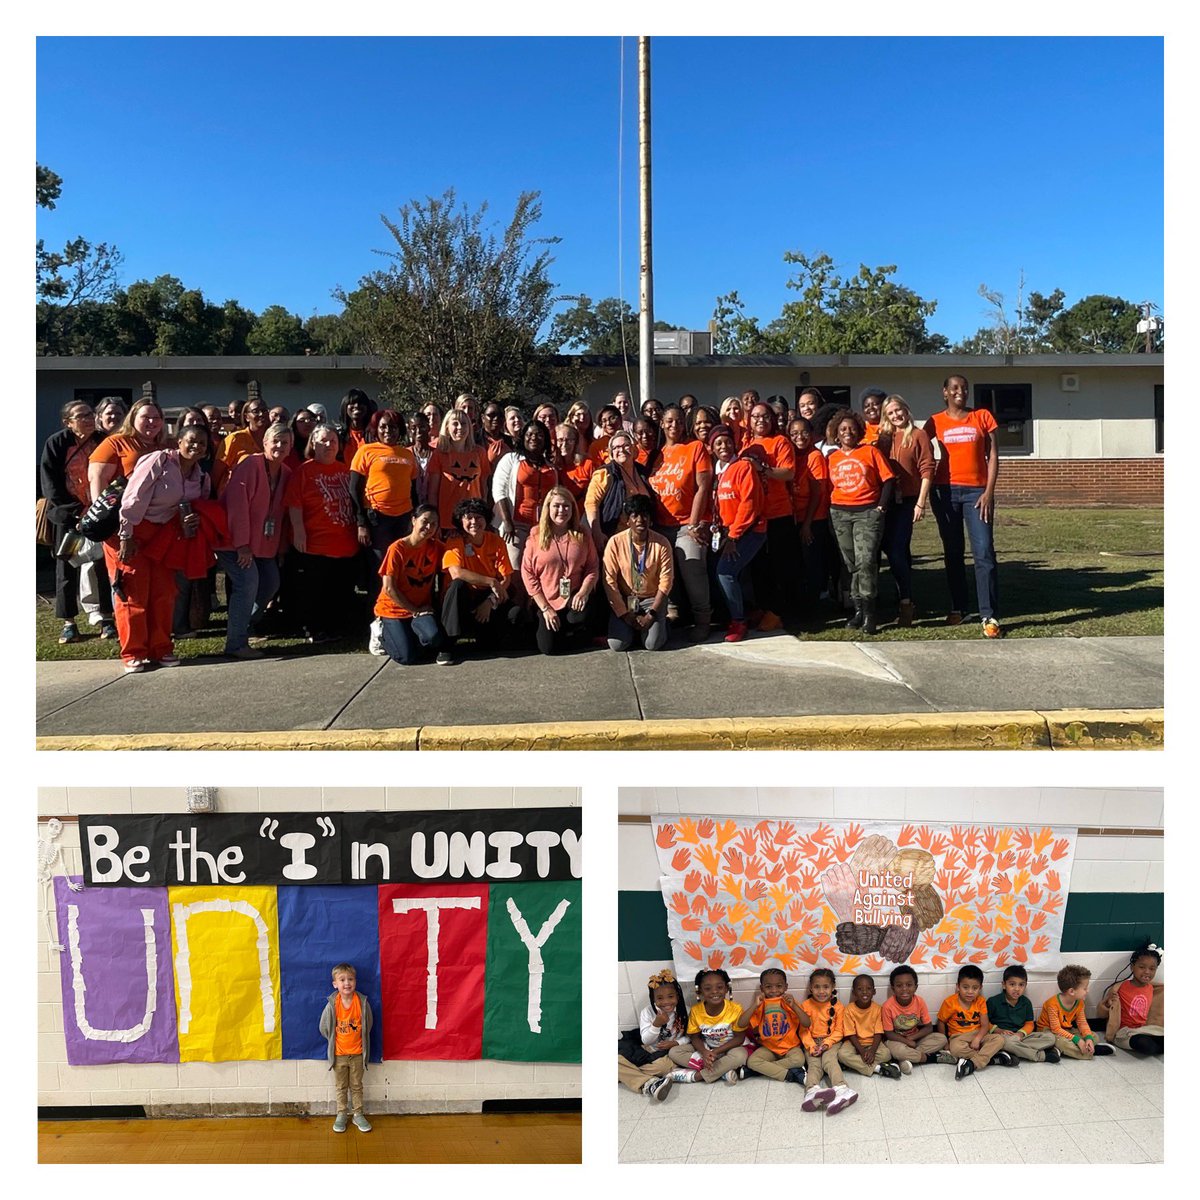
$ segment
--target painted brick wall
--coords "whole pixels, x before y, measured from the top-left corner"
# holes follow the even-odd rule
[[[997,498],[1000,505],[1031,506],[1052,503],[1078,505],[1146,505],[1161,506],[1163,502],[1163,461],[1162,457],[1131,459],[1035,459],[1003,458],[997,488]]]
[[[70,1066],[66,1060],[58,954],[49,950],[44,921],[38,920],[38,1105],[43,1106],[144,1105],[150,1115],[322,1114],[334,1112],[332,1080],[324,1062],[301,1060],[250,1062]],[[390,1061],[370,1065],[364,1081],[367,1111],[407,1113],[479,1112],[484,1100],[574,1098],[582,1096],[580,1064],[479,1061]],[[578,788],[223,788],[218,788],[218,806],[224,812],[293,811],[336,812],[580,805],[581,795]],[[40,789],[38,815],[65,817],[86,813],[165,813],[186,811],[186,788],[71,788]],[[68,823],[61,837],[68,874],[82,873],[77,824]]]

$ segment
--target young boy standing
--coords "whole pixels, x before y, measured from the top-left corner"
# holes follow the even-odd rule
[[[332,980],[335,989],[320,1017],[319,1030],[328,1040],[327,1059],[334,1073],[337,1111],[332,1130],[339,1133],[346,1131],[350,1119],[347,1109],[348,1091],[355,1127],[363,1133],[373,1129],[363,1112],[363,1077],[369,1055],[369,1038],[373,1023],[372,1011],[367,997],[356,992],[356,970],[350,963],[340,963],[332,969]]]
[[[777,967],[763,971],[755,997],[753,1010],[739,1017],[733,1028],[739,1032],[751,1028],[759,1046],[751,1053],[747,1064],[752,1071],[772,1079],[803,1084],[806,1060],[804,1049],[800,1042],[799,1029],[810,1025],[810,1020],[790,993],[786,974]]]
[[[960,1080],[986,1067],[993,1058],[1006,1066],[1017,1067],[1017,1062],[1004,1048],[1005,1040],[1001,1034],[988,1032],[987,1006],[981,995],[984,977],[981,968],[968,963],[960,968],[955,992],[944,1001],[938,1013],[938,1031],[948,1036],[948,1053],[958,1061],[954,1079]]]
[[[1086,967],[1070,964],[1063,967],[1057,974],[1058,994],[1045,1002],[1037,1019],[1037,1030],[1050,1032],[1054,1037],[1055,1048],[1064,1056],[1077,1059],[1088,1059],[1095,1055],[1113,1054],[1113,1047],[1102,1043],[1098,1044],[1086,1020],[1084,1009],[1084,1001],[1090,983],[1091,973]]]
[[[1062,1058],[1055,1046],[1054,1035],[1047,1031],[1035,1031],[1035,1014],[1031,1003],[1025,993],[1027,985],[1027,970],[1018,963],[1005,968],[1002,980],[1003,991],[987,1000],[987,1015],[993,1032],[999,1032],[1004,1038],[1004,1049],[1017,1058],[1030,1061],[1058,1063]]]
[[[891,995],[882,1006],[882,1021],[887,1047],[895,1061],[919,1065],[934,1060],[934,1056],[945,1048],[947,1040],[943,1034],[936,1032],[925,1002],[917,993],[918,977],[914,968],[906,964],[894,968],[890,976]]]

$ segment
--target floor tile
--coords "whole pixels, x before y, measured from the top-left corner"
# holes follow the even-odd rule
[[[951,1145],[960,1164],[1023,1163],[1021,1153],[1011,1139],[1009,1131],[1000,1129],[980,1131],[949,1134]]]
[[[1056,1111],[1058,1123],[1064,1126],[1102,1122],[1107,1122],[1111,1119],[1096,1096],[1090,1092],[1050,1093]]]
[[[761,1164],[791,1164],[814,1165],[822,1164],[824,1160],[822,1147],[818,1145],[812,1146],[801,1146],[771,1150],[759,1149],[755,1161]]]
[[[977,1072],[974,1078],[982,1092],[986,1095],[1026,1092],[1042,1085],[1045,1068],[1044,1064],[1023,1063],[1017,1068],[1006,1068],[999,1066],[989,1066],[984,1072]]]
[[[931,1136],[888,1138],[887,1143],[890,1162],[905,1164],[925,1164],[958,1163],[948,1135],[943,1134]]]
[[[885,1133],[880,1108],[872,1099],[861,1099],[835,1115],[822,1114],[824,1144],[827,1149],[834,1142],[860,1141],[869,1142],[883,1139]]]
[[[1164,1120],[1160,1117],[1122,1121],[1118,1122],[1123,1131],[1128,1134],[1149,1158],[1151,1162],[1164,1162]]]
[[[618,1154],[619,1154],[628,1138],[637,1126],[637,1122],[633,1120],[619,1120],[617,1124],[617,1138]]]
[[[725,1113],[744,1112],[762,1112],[765,1108],[769,1092],[768,1081],[758,1078],[745,1080],[732,1087],[722,1082],[706,1086],[710,1094],[708,1111]],[[803,1099],[799,1088],[795,1088],[797,1100]]]
[[[711,1089],[708,1085],[675,1083],[664,1100],[657,1102],[652,1102],[643,1097],[634,1097],[641,1100],[640,1119],[649,1120],[668,1119],[684,1115],[702,1116],[710,1102]],[[619,1116],[623,1115],[619,1110]]]
[[[726,1112],[720,1105],[711,1104],[700,1121],[688,1154],[707,1153],[711,1147],[724,1145],[757,1149],[759,1132],[762,1120],[762,1110]]]
[[[823,1125],[825,1118],[822,1114],[810,1114],[798,1109],[788,1110],[768,1105],[763,1115],[756,1144],[760,1153],[799,1147],[820,1146],[823,1141]]]
[[[1164,1112],[1163,1095],[1163,1090],[1161,1085],[1154,1087],[1139,1087],[1135,1090],[1159,1113]]]
[[[1053,1099],[1059,1093],[1040,1093],[1027,1091],[1009,1094],[989,1095],[987,1099],[1003,1126],[1010,1129],[1037,1126],[1059,1127],[1061,1123],[1059,1119],[1060,1105]]]
[[[1115,1122],[1102,1122],[1094,1124],[1065,1126],[1090,1163],[1118,1164],[1147,1162],[1150,1156],[1132,1137]]]
[[[1066,1127],[1052,1126],[1048,1127],[1025,1127],[1008,1129],[1009,1135],[1022,1156],[1024,1162],[1030,1164],[1067,1163],[1084,1163],[1089,1160],[1074,1140]]]
[[[961,1097],[936,1097],[934,1102],[946,1133],[973,1132],[1002,1128],[1002,1122],[993,1109],[986,1096],[967,1094]]]
[[[885,1135],[890,1144],[894,1139],[907,1140],[945,1134],[945,1130],[938,1111],[936,1101],[932,1098],[924,1098],[901,1105],[892,1104],[880,1105]]]
[[[824,1147],[824,1156],[823,1160],[825,1164],[885,1164],[889,1162],[887,1143],[882,1140],[863,1142],[851,1141],[830,1143],[827,1141]]]
[[[641,1161],[654,1162],[664,1161],[669,1156],[685,1160],[692,1147],[701,1118],[698,1114],[667,1119],[648,1121],[639,1121],[621,1149],[621,1162]]]
[[[972,1095],[983,1096],[977,1076],[970,1076],[962,1080],[954,1080],[955,1067],[937,1064],[931,1067],[916,1068],[926,1072],[925,1076],[930,1095],[934,1097]]]
[[[726,1147],[725,1149],[711,1153],[703,1153],[690,1155],[686,1161],[690,1164],[743,1164],[756,1162],[756,1151],[752,1148],[748,1149],[743,1147]]]
[[[1145,1099],[1135,1088],[1127,1087],[1118,1089],[1108,1088],[1098,1089],[1092,1094],[1104,1110],[1108,1118],[1117,1122],[1140,1119],[1148,1116]]]

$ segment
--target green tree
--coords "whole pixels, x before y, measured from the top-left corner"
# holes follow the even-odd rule
[[[290,312],[284,306],[272,305],[263,310],[247,338],[247,345],[251,354],[262,355],[301,355],[311,346],[300,317]]]
[[[612,296],[593,303],[587,295],[559,298],[574,301],[571,307],[555,316],[549,337],[549,343],[560,349],[568,349],[595,355],[619,355],[626,353],[633,357],[638,357],[640,342],[639,314],[625,301]],[[654,331],[670,331],[681,327],[657,319],[653,324]]]
[[[36,167],[36,200],[37,206],[53,210],[56,206],[56,202],[61,194],[62,180],[55,172],[39,163]]]
[[[315,353],[323,355],[352,355],[360,353],[351,325],[342,314],[319,314],[308,317],[304,323],[304,331]]]
[[[379,252],[389,261],[386,268],[363,277],[354,293],[334,292],[346,307],[346,320],[363,352],[383,359],[379,374],[389,395],[450,402],[459,391],[470,390],[488,399],[526,399],[538,394],[561,395],[577,386],[569,369],[555,360],[550,346],[538,338],[553,304],[550,249],[558,238],[533,236],[542,213],[537,192],[521,194],[509,222],[497,233],[485,222],[487,203],[473,211],[457,203],[452,188],[439,198],[412,201],[400,207],[398,220],[380,217],[395,246]]]
[[[1142,347],[1145,338],[1136,331],[1142,309],[1121,298],[1100,294],[1085,297],[1056,315],[1049,324],[1050,341],[1057,351],[1067,353],[1133,353]]]

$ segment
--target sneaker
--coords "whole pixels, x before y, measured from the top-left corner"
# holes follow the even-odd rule
[[[1094,1055],[1098,1057],[1111,1055],[1114,1054],[1114,1047],[1106,1043],[1094,1043]]]
[[[1000,1050],[995,1054],[991,1060],[991,1064],[998,1064],[1005,1067],[1015,1068],[1019,1067],[1020,1063],[1018,1058],[1010,1052],[1006,1050]]]
[[[739,1080],[739,1075],[738,1070],[735,1068],[726,1072],[723,1076],[724,1082],[729,1086],[733,1086],[737,1084]]]
[[[100,622],[100,638],[103,640],[115,640],[118,636],[118,632],[115,623],[111,618],[107,619],[102,618]]]
[[[435,660],[436,665],[441,666],[452,665],[456,665],[457,661],[453,653],[447,650],[443,650],[438,653]]]
[[[957,1065],[960,1061],[956,1056],[945,1050],[939,1050],[933,1056],[931,1061],[939,1064],[950,1065]]]
[[[801,1107],[803,1111],[814,1112],[836,1097],[836,1088],[822,1087],[818,1084],[808,1089],[802,1102]]]
[[[1164,1054],[1165,1036],[1141,1034],[1134,1034],[1130,1036],[1129,1049],[1139,1055]],[[1047,1056],[1051,1053],[1047,1051]]]
[[[835,1115],[856,1102],[859,1094],[844,1084],[840,1084],[835,1089],[835,1098],[827,1104],[827,1111],[828,1115]]]
[[[254,660],[266,657],[264,652],[248,645],[234,651],[227,652],[226,657],[239,660]]]
[[[902,1073],[900,1068],[895,1062],[877,1063],[876,1072],[886,1077],[894,1079],[899,1079]]]
[[[967,1058],[959,1059],[954,1078],[959,1081],[975,1073],[975,1068],[973,1063]]]
[[[727,643],[733,643],[741,641],[746,637],[748,630],[748,624],[744,621],[731,621],[724,639]]]
[[[689,639],[695,643],[701,643],[707,641],[711,632],[711,628],[709,622],[695,624],[689,632]]]
[[[913,1064],[907,1060],[897,1060],[897,1065],[902,1075],[911,1075],[913,1067]]]
[[[125,662],[123,669],[125,674],[142,673],[147,669],[148,661],[144,659],[132,659]]]
[[[359,1131],[364,1133],[371,1132],[373,1127],[369,1121],[361,1111],[353,1115],[352,1122]]]
[[[675,1082],[691,1084],[696,1082],[698,1078],[698,1072],[694,1070],[684,1068],[680,1068],[673,1071],[666,1077]]]
[[[797,1068],[793,1067],[786,1070],[785,1075],[785,1081],[803,1086],[805,1079],[805,1071],[801,1068]]]
[[[1049,1047],[1044,1052],[1045,1057],[1044,1062],[1055,1064],[1061,1061],[1062,1056],[1059,1050],[1055,1047]]]
[[[982,626],[984,636],[990,639],[1000,638],[1002,634],[1001,628],[998,622],[995,618],[989,618],[983,621]]]
[[[157,664],[161,667],[168,668],[176,667],[181,665],[181,660],[173,654],[169,654],[157,660]]]
[[[956,626],[962,624],[963,620],[963,613],[956,611],[952,611],[947,616],[944,622],[945,626]]]
[[[73,621],[66,621],[63,626],[58,641],[59,645],[64,645],[73,643],[79,640],[81,636],[77,627]]]
[[[652,1101],[660,1103],[665,1099],[671,1088],[673,1083],[672,1073],[648,1080],[641,1090]]]
[[[744,1080],[748,1076],[748,1071],[747,1067],[743,1065],[738,1068],[738,1075],[740,1080]]]
[[[337,1133],[342,1133],[347,1130],[349,1122],[349,1116],[345,1113],[338,1113],[333,1124],[333,1131]]]
[[[381,657],[387,657],[387,653],[383,643],[383,633],[382,618],[377,618],[371,622],[368,648],[370,655]]]
[[[758,622],[756,627],[759,632],[773,632],[783,628],[783,621],[778,615],[770,611],[766,611]]]

